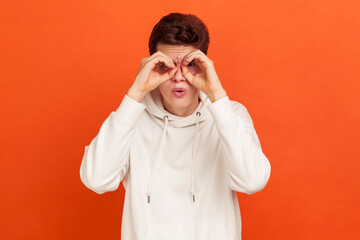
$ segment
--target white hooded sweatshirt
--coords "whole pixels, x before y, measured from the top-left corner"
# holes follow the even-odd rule
[[[270,175],[270,164],[262,150],[250,116],[242,104],[229,100],[228,95],[212,103],[204,93],[199,91],[200,103],[194,113],[186,117],[180,117],[172,114],[164,109],[160,92],[157,88],[145,96],[140,103],[125,95],[119,107],[109,115],[102,125],[98,134],[85,149],[80,169],[81,180],[90,189],[99,194],[117,189],[122,180],[126,192],[123,211],[121,240],[241,240],[241,222],[240,211],[236,192],[251,194],[264,189]]]

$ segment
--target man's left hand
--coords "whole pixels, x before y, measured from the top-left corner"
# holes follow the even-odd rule
[[[197,50],[188,54],[184,59],[181,65],[183,75],[192,85],[206,94],[212,102],[214,102],[228,95],[223,88],[217,75],[215,70],[213,61],[208,58],[201,50]]]

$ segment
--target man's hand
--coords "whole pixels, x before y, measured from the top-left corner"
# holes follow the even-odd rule
[[[146,58],[142,59],[140,67],[136,77],[132,85],[127,92],[128,96],[139,102],[141,102],[142,99],[146,94],[154,89],[163,82],[172,78],[178,68],[174,64],[172,60],[166,55],[159,51]]]
[[[208,58],[201,50],[197,50],[188,54],[184,59],[181,65],[183,75],[192,85],[206,94],[212,102],[214,102],[228,95],[223,88],[217,75],[215,70],[213,61]]]

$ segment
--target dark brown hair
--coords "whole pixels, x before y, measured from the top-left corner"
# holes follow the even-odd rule
[[[151,55],[157,51],[157,44],[160,43],[174,45],[191,45],[196,48],[207,54],[209,43],[209,35],[208,30],[206,26],[199,18],[192,14],[170,13],[162,18],[154,27],[150,36],[149,41],[149,51]]]

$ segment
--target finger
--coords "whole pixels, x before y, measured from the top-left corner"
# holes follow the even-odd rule
[[[165,64],[168,68],[172,68],[171,69],[175,67],[174,63],[170,61],[169,60],[169,59],[161,55],[157,55],[159,56],[154,57],[154,59],[153,59],[149,62],[151,70],[152,69],[154,69],[157,64],[161,62]]]
[[[164,74],[166,76],[167,75],[166,79],[169,79],[173,77],[178,69],[178,67],[174,67],[174,68]]]
[[[162,62],[166,64],[164,65],[168,65],[167,66],[172,68],[175,67],[174,63],[171,61],[170,60],[167,56],[159,55],[156,56],[152,59],[149,61],[155,64],[160,63],[158,62]]]
[[[171,65],[171,66],[175,67],[174,61],[173,61],[171,57],[167,55],[162,52],[160,52],[161,55],[168,59],[168,60]]]
[[[210,63],[209,59],[205,56],[201,55],[203,54],[197,53],[193,53],[189,55],[184,59],[183,64],[186,65],[190,63],[190,62],[194,60],[203,64],[207,64]]]
[[[156,78],[155,82],[157,86],[166,81],[172,78],[175,74],[178,69],[178,67],[176,67],[174,68],[169,71],[168,71],[157,78]]]
[[[150,62],[160,57],[161,58],[163,58],[167,60],[167,61],[165,62],[169,64],[165,64],[172,68],[175,67],[175,66],[172,60],[169,56],[165,54],[160,51],[157,51],[157,52],[150,56],[148,61]]]
[[[189,53],[185,56],[185,59],[199,52],[199,51],[202,52],[199,50],[195,50]]]

